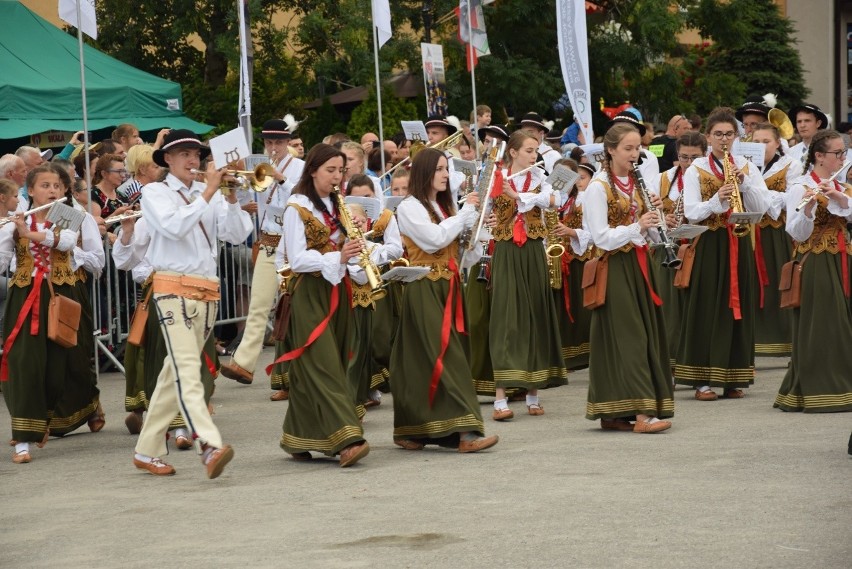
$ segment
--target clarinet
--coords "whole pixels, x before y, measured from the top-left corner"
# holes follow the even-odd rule
[[[638,186],[647,210],[651,212],[658,212],[658,216],[659,220],[656,227],[662,243],[656,246],[664,247],[665,255],[665,259],[661,262],[662,266],[672,269],[678,269],[683,262],[677,256],[678,245],[676,244],[668,237],[664,212],[659,212],[652,202],[649,191],[641,174],[637,163],[632,163],[633,170],[638,182]]]

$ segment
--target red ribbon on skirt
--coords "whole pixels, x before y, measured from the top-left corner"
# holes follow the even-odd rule
[[[566,252],[561,258],[562,286],[563,295],[565,310],[572,324],[574,321],[570,308],[570,281],[569,277],[570,273],[570,261],[572,260],[572,256]]]
[[[738,273],[738,262],[739,238],[733,234],[733,225],[726,225],[728,235],[729,247],[729,307],[733,312],[734,320],[742,320],[740,301],[740,297]]]
[[[0,364],[0,382],[4,382],[8,381],[8,356],[22,328],[27,317],[31,311],[32,315],[30,326],[30,335],[37,336],[39,332],[40,306],[41,290],[45,272],[43,268],[39,268],[33,280],[32,287],[19,313],[12,331],[3,343],[3,350],[2,361]]]
[[[439,382],[444,369],[443,360],[448,347],[453,325],[458,333],[465,334],[464,315],[458,267],[454,259],[450,258],[448,267],[454,273],[449,282],[449,289],[444,308],[441,332],[441,347],[431,375],[429,393],[429,405],[432,406]]]
[[[846,239],[844,230],[840,229],[838,232],[838,237],[839,251],[841,255],[841,266],[843,282],[843,287],[844,293],[847,298],[850,297],[850,284],[848,266]]]
[[[295,359],[301,356],[310,345],[319,338],[326,329],[339,304],[338,285],[333,285],[331,291],[330,305],[328,314],[325,317],[315,328],[311,333],[304,345],[282,355],[271,364],[266,367],[266,371],[267,375],[271,375],[274,365]],[[351,286],[347,277],[343,277],[347,291],[351,291]]]
[[[661,306],[663,303],[662,299],[655,293],[650,282],[648,270],[648,246],[645,245],[640,247],[635,247],[636,254],[639,266],[653,302],[657,306]]]
[[[763,251],[760,226],[756,225],[755,228],[755,250],[754,252],[758,276],[758,280],[760,293],[760,308],[764,308],[764,289],[769,283],[769,279],[765,261],[765,257]]]

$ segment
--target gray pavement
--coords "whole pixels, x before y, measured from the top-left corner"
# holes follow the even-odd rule
[[[373,452],[353,468],[340,469],[332,458],[296,464],[277,446],[287,402],[269,402],[268,382],[260,373],[250,387],[220,377],[214,399],[216,423],[237,454],[220,479],[207,480],[196,453],[173,451],[167,459],[179,472],[172,478],[157,478],[135,470],[131,463],[134,439],[123,426],[123,376],[107,373],[100,381],[108,424],[101,433],[79,432],[35,450],[32,464],[14,465],[7,450],[0,463],[0,567],[315,567],[319,568],[404,567],[492,568],[525,567],[636,568],[852,568],[852,458],[845,453],[852,422],[851,414],[804,415],[779,412],[770,406],[783,376],[786,360],[760,359],[756,384],[741,401],[694,402],[691,390],[677,389],[674,428],[656,436],[602,431],[584,417],[588,372],[571,373],[569,386],[541,392],[546,416],[528,417],[522,403],[512,404],[517,418],[501,425],[490,420],[490,404],[482,404],[487,431],[502,437],[495,449],[471,456],[433,447],[421,452],[404,451],[392,445],[392,397],[368,413],[364,428]],[[0,424],[8,437],[9,413],[0,404]],[[260,364],[271,362],[272,352],[267,347]]]

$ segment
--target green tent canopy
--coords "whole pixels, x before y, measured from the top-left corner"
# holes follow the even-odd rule
[[[82,100],[78,41],[74,38],[32,12],[16,0],[0,0],[0,20],[3,24],[3,32],[0,36],[0,139],[19,138],[50,130],[71,131],[82,130]],[[182,97],[180,85],[139,70],[121,62],[85,44],[84,52],[89,131],[112,127],[122,123],[132,123],[142,131],[164,128],[187,128],[201,135],[214,128],[186,117],[182,111]]]

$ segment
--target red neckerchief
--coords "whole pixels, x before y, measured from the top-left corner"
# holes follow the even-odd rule
[[[684,184],[683,179],[683,170],[679,165],[675,175],[675,179],[679,192],[679,196],[682,195],[683,191]]]
[[[513,242],[520,247],[524,245],[527,240],[527,236],[524,224],[524,219],[523,214],[517,213],[513,228]],[[513,180],[509,177],[509,186],[517,193],[527,193],[531,184],[532,177],[531,172],[527,172],[523,188],[520,192],[518,192],[517,188]],[[517,209],[517,202],[515,205],[515,209]]]
[[[321,213],[323,217],[323,221],[326,226],[330,229],[329,240],[334,250],[337,250],[337,244],[331,239],[331,235],[336,231],[340,230],[338,222],[338,216],[328,212],[324,210]],[[334,204],[332,204],[332,209],[334,209]]]
[[[616,175],[612,174],[612,179],[614,184],[619,190],[628,195],[630,199],[630,219],[633,220],[637,210],[638,205],[634,199],[635,182],[631,176],[628,176],[629,183],[626,185],[621,182]]]
[[[718,161],[721,167],[721,161],[711,154],[708,161],[711,171],[717,179],[724,182],[724,170],[719,170],[715,163]],[[734,166],[736,166],[733,156],[729,155],[729,162]]]

